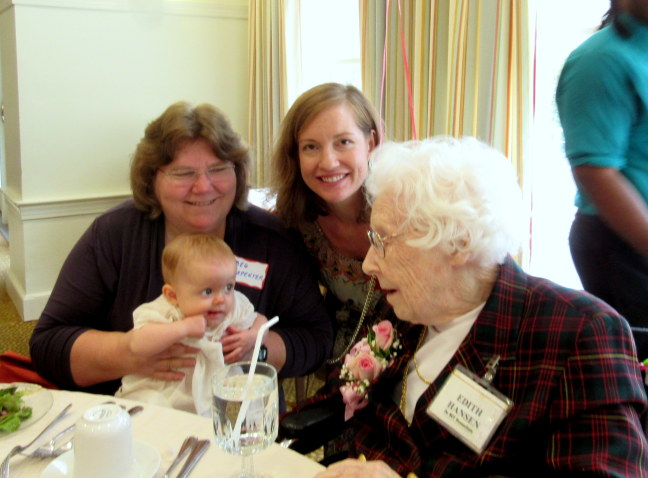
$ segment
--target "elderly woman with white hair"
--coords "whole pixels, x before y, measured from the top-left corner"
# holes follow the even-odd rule
[[[361,459],[347,459],[330,466],[317,477],[389,477],[415,474],[420,477],[483,476],[648,476],[648,447],[639,417],[648,405],[633,341],[627,322],[613,308],[585,292],[571,290],[524,273],[511,256],[518,251],[525,225],[520,189],[509,161],[497,151],[473,139],[432,138],[424,141],[382,145],[375,152],[366,186],[372,205],[370,239],[372,245],[363,263],[364,272],[375,276],[399,320],[395,327],[399,341],[390,342],[390,354],[374,353],[381,332],[377,329],[366,348],[375,357],[388,358],[363,385],[344,395],[354,432],[351,453]],[[352,380],[356,363],[349,359],[345,379]]]

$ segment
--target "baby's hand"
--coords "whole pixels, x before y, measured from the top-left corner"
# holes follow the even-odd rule
[[[231,326],[226,329],[226,332],[221,339],[225,362],[230,363],[243,360],[250,360],[255,343],[258,331],[265,322],[269,321],[266,317],[257,313],[254,323],[250,329],[242,329]]]
[[[221,339],[225,362],[230,363],[243,360],[249,360],[256,340],[256,331],[249,329],[241,329],[231,326],[226,329],[226,332]]]
[[[194,316],[187,317],[182,320],[182,322],[185,326],[186,336],[200,338],[204,336],[206,329],[206,318],[202,315],[196,315]]]

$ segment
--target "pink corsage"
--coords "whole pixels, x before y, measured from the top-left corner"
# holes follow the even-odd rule
[[[366,337],[355,344],[346,356],[340,374],[340,379],[347,381],[340,389],[345,405],[345,420],[350,419],[356,410],[360,410],[368,404],[367,395],[367,389],[392,362],[397,355],[397,351],[401,348],[400,341],[390,321],[384,320],[373,326]]]

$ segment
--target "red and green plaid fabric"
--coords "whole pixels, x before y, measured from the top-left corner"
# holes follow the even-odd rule
[[[581,476],[648,477],[648,445],[639,418],[648,405],[631,335],[627,322],[605,303],[584,292],[568,290],[546,280],[526,275],[510,258],[501,268],[494,290],[468,336],[435,382],[419,400],[412,425],[408,425],[394,401],[393,391],[401,379],[419,335],[420,327],[402,323],[398,324],[404,345],[404,353],[373,387],[369,405],[354,415],[355,438],[350,452],[356,455],[362,453],[369,459],[383,459],[404,477],[410,470],[420,477],[478,477],[499,476],[518,477]],[[485,452],[477,455],[427,415],[425,410],[451,371],[459,364],[480,375],[485,374],[487,359],[496,354],[502,357],[492,385],[515,402],[512,409],[498,429]]]

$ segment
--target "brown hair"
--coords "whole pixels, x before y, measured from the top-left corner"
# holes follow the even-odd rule
[[[144,136],[137,146],[131,165],[130,181],[135,205],[140,209],[146,212],[151,219],[158,217],[162,212],[161,206],[155,194],[154,186],[155,178],[158,169],[172,162],[178,150],[188,142],[203,138],[209,142],[215,155],[222,161],[228,161],[234,164],[237,184],[234,205],[240,209],[246,209],[249,185],[247,181],[250,164],[248,149],[239,136],[232,128],[228,120],[220,110],[209,104],[201,104],[194,107],[186,102],[178,102],[168,107],[161,116],[151,122],[146,128]]]
[[[225,259],[230,258],[235,262],[235,257],[231,249],[223,240],[216,236],[208,234],[182,234],[176,237],[167,244],[164,249],[162,255],[162,273],[165,283],[172,284],[179,267],[189,261],[196,260],[202,260],[217,257]]]
[[[302,223],[314,221],[318,216],[327,214],[325,202],[308,187],[303,180],[300,172],[298,148],[298,137],[303,128],[318,114],[329,107],[341,104],[349,104],[355,115],[355,121],[359,129],[368,137],[374,133],[377,145],[380,141],[377,114],[368,99],[354,86],[335,83],[326,83],[311,88],[298,97],[289,110],[282,122],[280,132],[271,157],[272,181],[272,189],[276,196],[276,212],[288,227],[298,227]],[[368,220],[369,207],[365,200],[365,206],[358,220],[363,221]]]

